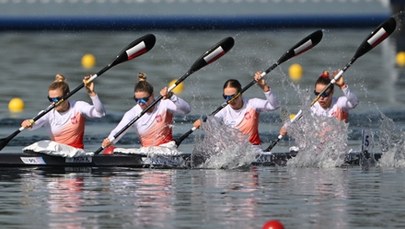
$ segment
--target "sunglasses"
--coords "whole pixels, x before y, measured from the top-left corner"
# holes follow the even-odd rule
[[[134,97],[134,99],[136,103],[141,105],[142,104],[147,104],[148,100],[149,100],[150,96],[149,96],[142,98],[138,98]]]
[[[236,93],[232,95],[227,95],[223,94],[223,98],[227,101],[231,100],[233,98],[238,94]]]
[[[322,96],[324,98],[329,96],[332,92],[331,90],[327,91],[326,91],[321,94],[321,98]],[[314,90],[315,97],[316,95],[317,97],[320,93],[321,92],[316,92],[316,90]]]
[[[56,103],[60,101],[60,99],[61,101],[63,97],[49,97],[48,95],[47,99],[48,97],[49,102],[54,103]]]

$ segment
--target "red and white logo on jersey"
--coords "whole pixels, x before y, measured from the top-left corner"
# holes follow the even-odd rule
[[[77,115],[75,116],[73,116],[70,120],[72,124],[77,124],[79,121],[79,119]]]
[[[157,115],[155,119],[157,123],[158,123],[162,122],[163,119],[161,115],[159,115],[161,114]]]

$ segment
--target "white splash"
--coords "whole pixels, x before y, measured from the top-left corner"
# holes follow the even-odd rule
[[[249,166],[254,161],[257,154],[261,152],[261,150],[250,144],[245,136],[240,133],[239,130],[223,125],[219,120],[214,117],[209,117],[206,122],[201,126],[205,133],[201,140],[197,140],[192,154],[193,166],[204,168],[225,169],[231,169]]]
[[[379,140],[378,145],[382,153],[382,157],[377,164],[382,167],[405,167],[405,133],[399,129],[392,119],[387,117],[381,113],[382,119],[381,117],[381,122],[378,136]]]
[[[288,128],[288,136],[293,139],[292,143],[294,143],[299,149],[297,156],[287,161],[287,166],[292,167],[328,168],[338,167],[344,164],[344,158],[347,152],[349,152],[348,145],[348,124],[330,117],[324,117],[312,115],[309,104],[312,100],[311,98],[312,94],[306,89],[302,90],[299,85],[289,83],[296,93],[302,104],[299,108],[302,112],[302,118],[291,124]],[[287,111],[287,113],[295,113],[293,112]]]
[[[348,124],[337,120],[334,118],[312,115],[310,111],[304,108],[303,111],[303,118],[290,127],[288,133],[294,139],[299,149],[298,155],[287,162],[287,166],[294,167],[305,167],[326,168],[337,167],[343,165],[345,155],[348,151]]]

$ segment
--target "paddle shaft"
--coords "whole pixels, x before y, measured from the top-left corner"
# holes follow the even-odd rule
[[[242,88],[243,89],[239,92],[231,99],[221,105],[215,110],[209,115],[212,116],[216,114],[221,110],[224,108],[235,99],[252,86],[258,82],[256,80],[252,80],[249,84]],[[192,127],[191,129],[186,132],[176,140],[175,141],[176,146],[178,147],[182,142],[183,141],[197,129],[199,128],[195,127]],[[279,63],[277,62],[270,67],[264,72],[262,72],[261,76],[263,77],[279,65]]]
[[[396,21],[394,17],[391,17],[385,21],[380,25],[362,42],[358,48],[350,61],[346,64],[344,68],[337,73],[331,81],[319,94],[310,104],[311,107],[318,101],[323,93],[335,83],[336,83],[346,70],[360,57],[367,53],[378,45],[388,37],[395,31],[396,27]],[[279,140],[278,138],[275,142],[277,143]],[[266,150],[270,148],[270,145]]]
[[[74,94],[82,88],[84,87],[84,83],[82,83],[69,93],[64,96],[63,97],[63,98],[56,103],[53,103],[46,108],[46,109],[41,111],[38,115],[32,118],[33,123],[48,113],[53,109],[64,101],[65,101]],[[8,143],[11,140],[25,129],[24,127],[21,127],[15,131],[7,137],[2,139],[1,140],[0,150],[2,150]],[[108,65],[99,72],[99,73],[92,75],[88,81],[89,82],[93,81],[93,80],[106,71],[112,67],[111,65]]]
[[[39,113],[38,115],[31,119],[35,122],[42,117],[47,113],[69,98],[85,86],[84,82],[82,82],[82,83],[67,94],[66,95],[62,97],[63,98],[56,103],[53,103],[44,110]],[[111,64],[110,64],[97,73],[92,75],[87,81],[89,83],[96,79],[99,76],[105,72],[112,67]]]
[[[278,135],[277,139],[275,140],[277,141],[273,141],[273,143],[268,146],[264,151],[265,152],[270,152],[277,144],[283,137],[283,135]]]
[[[271,144],[263,151],[267,152],[270,152],[284,136],[280,134],[279,134],[276,140]],[[293,119],[291,119],[289,124],[291,125],[293,123],[297,120],[299,120],[302,116],[302,112],[304,111],[300,110],[299,110],[296,115],[295,115]]]
[[[339,71],[331,81],[319,94],[311,103],[310,107],[311,107],[320,99],[321,95],[337,81],[339,80],[339,79],[348,68],[354,63],[357,58],[353,57],[349,63],[341,70]],[[277,139],[267,147],[264,151],[267,152],[272,150],[278,143],[283,137],[283,135],[278,135]],[[300,111],[296,115],[300,114],[300,119],[302,115],[302,110],[298,110]],[[294,118],[293,121],[290,122],[293,123],[296,119]]]
[[[234,39],[231,37],[227,37],[218,43],[196,60],[187,72],[175,82],[172,86],[168,88],[168,92],[170,92],[178,85],[182,82],[189,76],[193,73],[197,71],[207,65],[214,62],[224,55],[233,47],[234,43]],[[112,142],[122,134],[136,122],[141,117],[149,110],[161,100],[164,96],[160,96],[156,99],[138,115],[133,119],[123,128],[113,136]],[[93,154],[99,154],[105,147],[101,146]]]
[[[360,45],[352,58],[346,66],[336,74],[329,84],[322,91],[316,98],[312,101],[311,106],[315,104],[326,90],[339,79],[346,70],[360,57],[367,53],[378,45],[394,32],[396,27],[396,21],[394,17],[390,17],[390,18],[377,27]]]
[[[218,112],[224,108],[234,100],[243,94],[244,92],[257,83],[257,81],[256,80],[252,80],[251,82],[241,89],[242,90],[235,95],[229,100],[224,103],[220,106],[214,111],[209,115],[211,116],[217,114]],[[261,77],[263,77],[278,66],[279,66],[279,63],[277,62],[263,72],[261,73]]]
[[[114,135],[112,141],[111,139],[111,143],[113,141],[120,136],[128,129],[146,113],[156,105],[159,101],[163,99],[163,96],[161,95],[157,98],[148,106],[140,113],[128,123],[119,131]],[[193,73],[190,71],[189,71],[185,74],[178,80],[169,88],[168,89],[168,93],[172,91],[175,87],[183,81],[190,75]],[[95,155],[99,154],[104,148],[104,147],[100,146],[94,153]]]
[[[312,107],[320,98],[323,93],[327,90],[340,79],[345,71],[356,61],[357,57],[353,57],[348,64],[346,64],[344,68],[339,71],[330,82],[316,97],[311,103],[310,106]]]
[[[131,60],[147,52],[152,49],[155,44],[156,40],[155,36],[152,34],[148,34],[132,42],[123,49],[116,57],[113,62],[106,66],[98,72],[90,76],[86,83],[90,83],[105,72],[114,66],[129,60]],[[61,100],[48,106],[45,110],[43,110],[36,116],[32,119],[33,123],[39,119],[66,100],[86,85],[83,81],[81,84],[67,94],[63,96]],[[25,129],[24,127],[21,127],[15,131],[10,135],[6,138],[0,139],[0,151],[8,144],[8,142],[12,139]]]
[[[317,30],[306,37],[300,41],[296,44],[279,58],[277,62],[272,65],[261,74],[262,78],[263,77],[274,69],[282,63],[290,59],[303,53],[317,45],[321,41],[323,34],[322,30]],[[229,100],[221,105],[215,110],[210,114],[211,116],[216,114],[224,108],[235,99],[238,97],[257,82],[256,80],[253,80],[243,88],[240,92],[235,95]],[[177,148],[185,138],[186,138],[197,129],[197,127],[194,127],[182,135],[179,139],[175,140]]]

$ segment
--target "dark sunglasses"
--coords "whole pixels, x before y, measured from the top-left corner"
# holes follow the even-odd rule
[[[331,93],[333,91],[330,90],[328,91],[326,91],[321,94],[321,97],[326,98],[324,97],[328,97]],[[321,92],[316,92],[316,90],[314,90],[315,97],[316,95],[317,97],[320,93]]]
[[[142,98],[138,98],[134,97],[135,102],[138,104],[147,104],[148,100],[149,100],[150,96]]]
[[[60,101],[60,99],[61,101],[63,97],[49,97],[48,95],[47,99],[48,97],[49,102],[54,103],[56,103]]]
[[[232,95],[227,95],[223,94],[223,98],[227,101],[231,100],[233,98],[237,95],[237,93]]]

